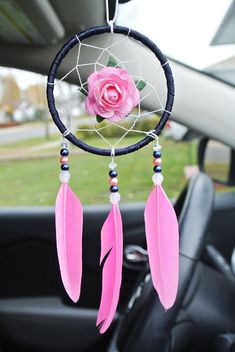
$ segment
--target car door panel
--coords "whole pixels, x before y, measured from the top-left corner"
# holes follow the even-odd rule
[[[57,297],[49,297],[31,298],[4,299],[0,300],[1,342],[9,347],[10,341],[10,347],[19,348],[25,351],[78,351],[84,351],[101,348],[103,340],[96,328],[95,323],[97,311],[94,309],[87,309],[67,306]]]
[[[94,351],[94,345],[103,347],[108,340],[109,334],[104,337],[99,334],[95,325],[101,290],[101,270],[99,266],[100,244],[100,230],[109,210],[109,206],[87,206],[84,210],[83,259],[83,275],[81,296],[77,305],[70,301],[65,292],[61,282],[56,252],[54,217],[54,209],[49,207],[37,208],[16,208],[0,209],[0,216],[1,234],[0,241],[0,276],[2,284],[0,291],[0,332],[1,339],[5,344],[4,350],[26,351],[66,351],[66,340],[70,351],[76,350],[83,351]],[[121,210],[123,215],[124,230],[124,245],[131,244],[145,245],[143,214],[143,204],[123,205]],[[123,280],[120,303],[120,310],[124,304],[138,277],[138,270],[124,267],[123,272]]]

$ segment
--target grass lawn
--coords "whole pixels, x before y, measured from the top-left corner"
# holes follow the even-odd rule
[[[1,161],[1,171],[0,175],[1,191],[0,206],[27,206],[54,205],[55,198],[59,188],[60,184],[58,176],[60,171],[58,158],[53,157],[33,159],[5,161]],[[78,194],[83,204],[88,204],[107,203],[109,195],[108,188],[108,165],[111,159],[84,153],[73,155],[73,150],[70,157],[71,187]],[[145,201],[149,193],[152,186],[152,145],[146,147],[139,151],[126,156],[117,157],[120,191],[123,202],[130,202]],[[171,197],[176,196],[185,183],[183,171],[183,166],[188,165],[195,164],[196,158],[196,143],[179,143],[161,138],[161,144],[163,147],[163,161],[164,187],[167,193]],[[20,147],[25,148],[26,145],[36,145],[48,141],[41,139],[15,144],[16,150],[20,150]],[[0,153],[4,151],[6,146],[0,147]],[[91,144],[96,144],[94,138]],[[132,137],[129,137],[130,144]]]

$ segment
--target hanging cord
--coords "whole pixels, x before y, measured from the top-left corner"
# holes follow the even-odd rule
[[[115,149],[113,146],[111,149],[111,160],[113,164],[114,162],[115,153]]]
[[[159,144],[159,137],[158,136],[155,132],[155,130],[151,130],[145,133],[156,141],[157,145]]]
[[[111,147],[111,161],[109,165],[110,170],[112,170],[116,169],[117,165],[115,161],[114,162],[115,154],[115,148],[113,147]]]
[[[112,19],[110,19],[110,13],[109,4],[109,0],[106,0],[106,21],[107,23],[110,27],[111,33],[113,33],[113,28],[115,20],[116,20],[118,8],[118,0],[115,0],[115,6],[114,15]]]

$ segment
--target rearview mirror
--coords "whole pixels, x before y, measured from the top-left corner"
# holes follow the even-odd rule
[[[202,138],[199,144],[198,153],[198,158],[199,166],[200,170],[204,172],[210,176],[214,182],[225,185],[230,186],[235,186],[235,150],[232,149],[224,144],[217,141],[206,138]]]

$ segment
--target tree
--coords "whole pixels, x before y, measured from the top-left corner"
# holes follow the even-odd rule
[[[7,113],[11,121],[13,121],[13,114],[14,112],[20,104],[21,100],[21,94],[20,89],[15,78],[12,74],[9,74],[2,77],[2,92],[0,96],[0,103],[1,109]]]
[[[43,109],[47,106],[45,91],[45,85],[43,84],[33,84],[35,85],[30,85],[26,90],[26,97],[29,103],[30,103],[37,106],[38,108]]]
[[[45,90],[45,84],[33,84],[35,85],[30,85],[26,90],[26,99],[27,99],[29,103],[34,105],[38,108],[40,112],[40,116],[42,119],[44,123],[45,131],[45,137],[49,139],[50,134],[49,131],[49,127],[47,113],[47,104]]]

